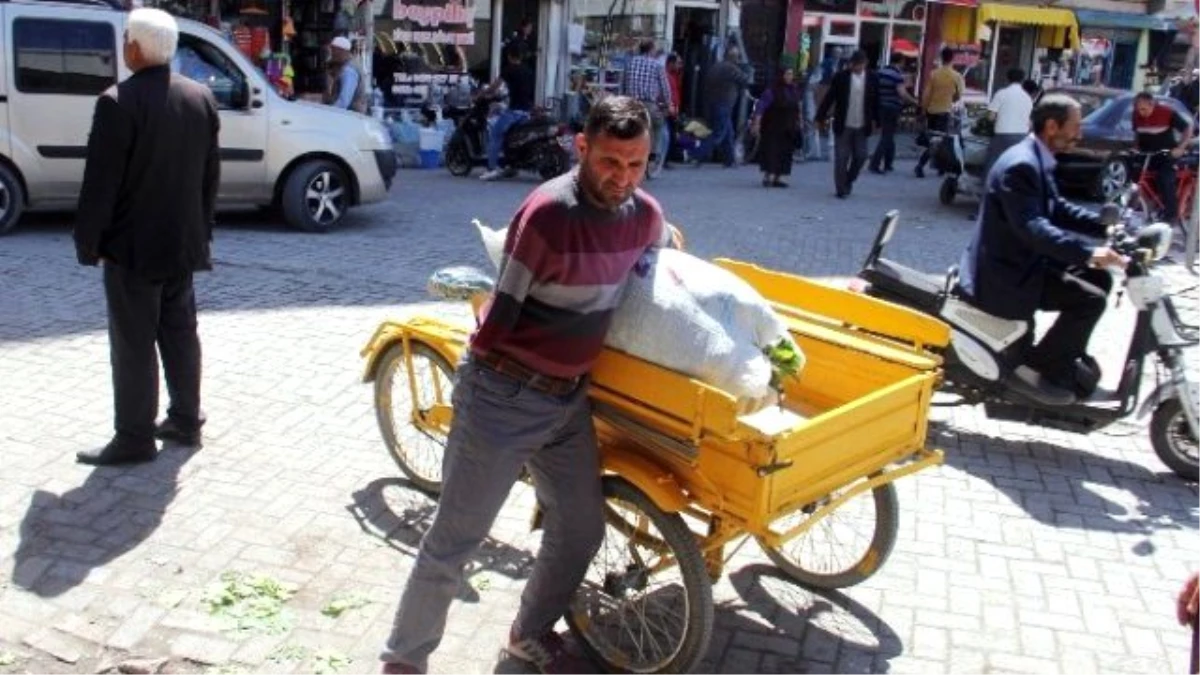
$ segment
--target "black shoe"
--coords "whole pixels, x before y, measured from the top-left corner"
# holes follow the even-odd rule
[[[869,172],[873,174],[880,175],[884,175],[885,171],[880,169],[876,167],[869,167]]]
[[[891,173],[894,171],[894,167],[890,166],[888,166],[883,169],[884,173]]]
[[[169,418],[158,425],[155,431],[155,437],[161,440],[175,443],[181,445],[192,447],[200,447],[202,444],[200,429],[188,429],[181,426],[173,420]]]
[[[849,196],[849,192],[838,191],[835,196],[839,199],[845,199]]]
[[[156,458],[157,450],[152,443],[144,447],[133,447],[121,444],[114,440],[99,449],[79,452],[76,456],[79,463],[97,466],[108,466],[143,463],[152,461]]]
[[[916,167],[914,172],[917,178],[924,178],[925,176],[924,170],[921,166]]]
[[[781,180],[776,180],[772,183],[772,187],[781,188],[785,188],[789,187],[789,184]]]

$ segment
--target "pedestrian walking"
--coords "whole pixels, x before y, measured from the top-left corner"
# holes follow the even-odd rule
[[[632,97],[645,105],[652,116],[652,148],[650,162],[652,168],[665,161],[669,145],[669,137],[665,128],[667,116],[675,113],[671,87],[665,64],[654,57],[655,44],[653,40],[644,40],[639,47],[639,54],[629,60],[622,75],[621,94]]]
[[[123,49],[131,77],[105,91],[97,100],[87,150],[86,167],[73,236],[79,263],[103,266],[114,389],[115,437],[102,449],[78,453],[79,462],[100,465],[150,461],[156,457],[155,438],[198,446],[204,417],[200,407],[201,356],[192,273],[211,269],[210,246],[220,168],[218,144],[219,118],[215,101],[209,88],[172,73],[169,65],[177,48],[178,28],[175,19],[159,9],[136,9],[129,14]],[[157,426],[159,354],[162,361],[170,403],[165,421]]]
[[[1008,69],[1006,78],[1008,85],[995,93],[989,108],[989,116],[994,122],[993,135],[989,143],[985,161],[984,174],[985,179],[992,166],[1004,151],[1025,139],[1030,132],[1031,117],[1033,108],[1033,100],[1023,87],[1025,72],[1018,68]]]
[[[926,123],[926,131],[948,133],[951,125],[951,117],[954,106],[961,98],[965,89],[965,83],[962,77],[953,67],[954,49],[944,48],[941,53],[941,66],[932,73],[921,97]],[[932,141],[919,158],[915,171],[917,178],[924,178],[924,168],[931,157]]]
[[[763,187],[788,187],[781,177],[790,175],[799,123],[802,94],[796,85],[794,71],[788,68],[783,70],[774,85],[763,93],[753,114],[753,125],[755,133],[759,135],[758,159],[763,175]]]
[[[725,166],[730,167],[734,165],[735,157],[735,134],[733,122],[733,111],[742,90],[750,84],[750,75],[739,65],[740,51],[731,45],[726,51],[724,59],[710,68],[705,80],[705,99],[707,103],[707,121],[712,132],[710,136],[704,140],[697,152],[697,163],[710,159],[715,151],[719,150]]]
[[[904,58],[902,54],[892,54],[889,64],[880,69],[876,76],[879,88],[879,113],[880,139],[876,146],[870,162],[870,172],[878,174],[894,171],[895,147],[895,136],[904,104],[919,104],[918,100],[908,91],[906,76],[900,69],[899,65]]]
[[[878,117],[878,88],[874,75],[866,71],[867,59],[866,53],[859,49],[850,56],[849,68],[836,74],[816,115],[817,121],[824,125],[831,109],[835,110],[833,131],[835,140],[834,165],[834,176],[837,197],[843,199],[851,194],[854,183],[867,160],[867,140]]]
[[[450,604],[460,585],[463,567],[488,533],[523,465],[532,473],[539,503],[545,506],[544,539],[511,629],[506,652],[547,672],[585,672],[586,665],[570,654],[553,626],[564,613],[602,539],[604,527],[599,458],[588,395],[590,371],[601,350],[614,311],[630,273],[647,248],[670,244],[674,232],[664,221],[658,202],[637,187],[643,179],[650,151],[650,115],[643,104],[626,96],[610,96],[596,103],[576,144],[580,160],[575,170],[541,185],[522,203],[509,228],[497,284],[458,371],[453,396],[454,418],[446,447],[443,489],[433,522],[421,542],[415,565],[394,619],[392,633],[381,655],[385,673],[423,672],[442,637]]]

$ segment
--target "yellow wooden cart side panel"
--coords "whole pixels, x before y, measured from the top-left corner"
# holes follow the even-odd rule
[[[948,326],[939,320],[901,306],[864,295],[814,282],[795,275],[771,271],[750,263],[718,258],[714,263],[738,275],[769,300],[844,322],[871,332],[890,337],[902,342],[923,346],[945,347],[949,343],[950,335]]]
[[[803,335],[795,335],[797,343],[805,355],[806,362],[798,377],[786,381],[785,389],[789,398],[796,397],[822,410],[830,409],[866,395],[883,387],[903,380],[920,371],[896,363],[883,360],[864,353],[850,351],[838,344],[810,339]]]
[[[940,367],[943,363],[941,357],[927,352],[918,352],[890,341],[885,341],[856,329],[850,329],[840,326],[833,326],[819,322],[819,318],[791,312],[776,305],[777,312],[785,322],[794,339],[803,336],[824,342],[836,344],[842,348],[864,353],[886,361],[901,364],[911,369],[926,370]]]
[[[791,461],[792,465],[772,475],[769,488],[768,511],[773,513],[790,504],[808,502],[863,475],[880,469],[923,446],[929,399],[934,374],[920,373],[808,420],[791,432],[787,432],[776,438],[775,449],[780,461]]]

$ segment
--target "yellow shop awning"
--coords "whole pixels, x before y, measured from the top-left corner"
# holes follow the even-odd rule
[[[978,27],[990,22],[1040,27],[1038,45],[1042,47],[1078,49],[1080,45],[1078,23],[1073,11],[1066,9],[1036,7],[986,2],[980,4],[976,15]]]

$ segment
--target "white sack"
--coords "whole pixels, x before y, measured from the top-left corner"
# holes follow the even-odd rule
[[[649,251],[631,274],[621,305],[616,309],[606,341],[607,346],[706,382],[738,398],[744,412],[754,411],[775,400],[770,384],[772,369],[763,349],[783,339],[791,340],[785,325],[762,296],[738,275],[675,248]],[[488,257],[499,268],[507,231],[489,229],[476,220]]]

